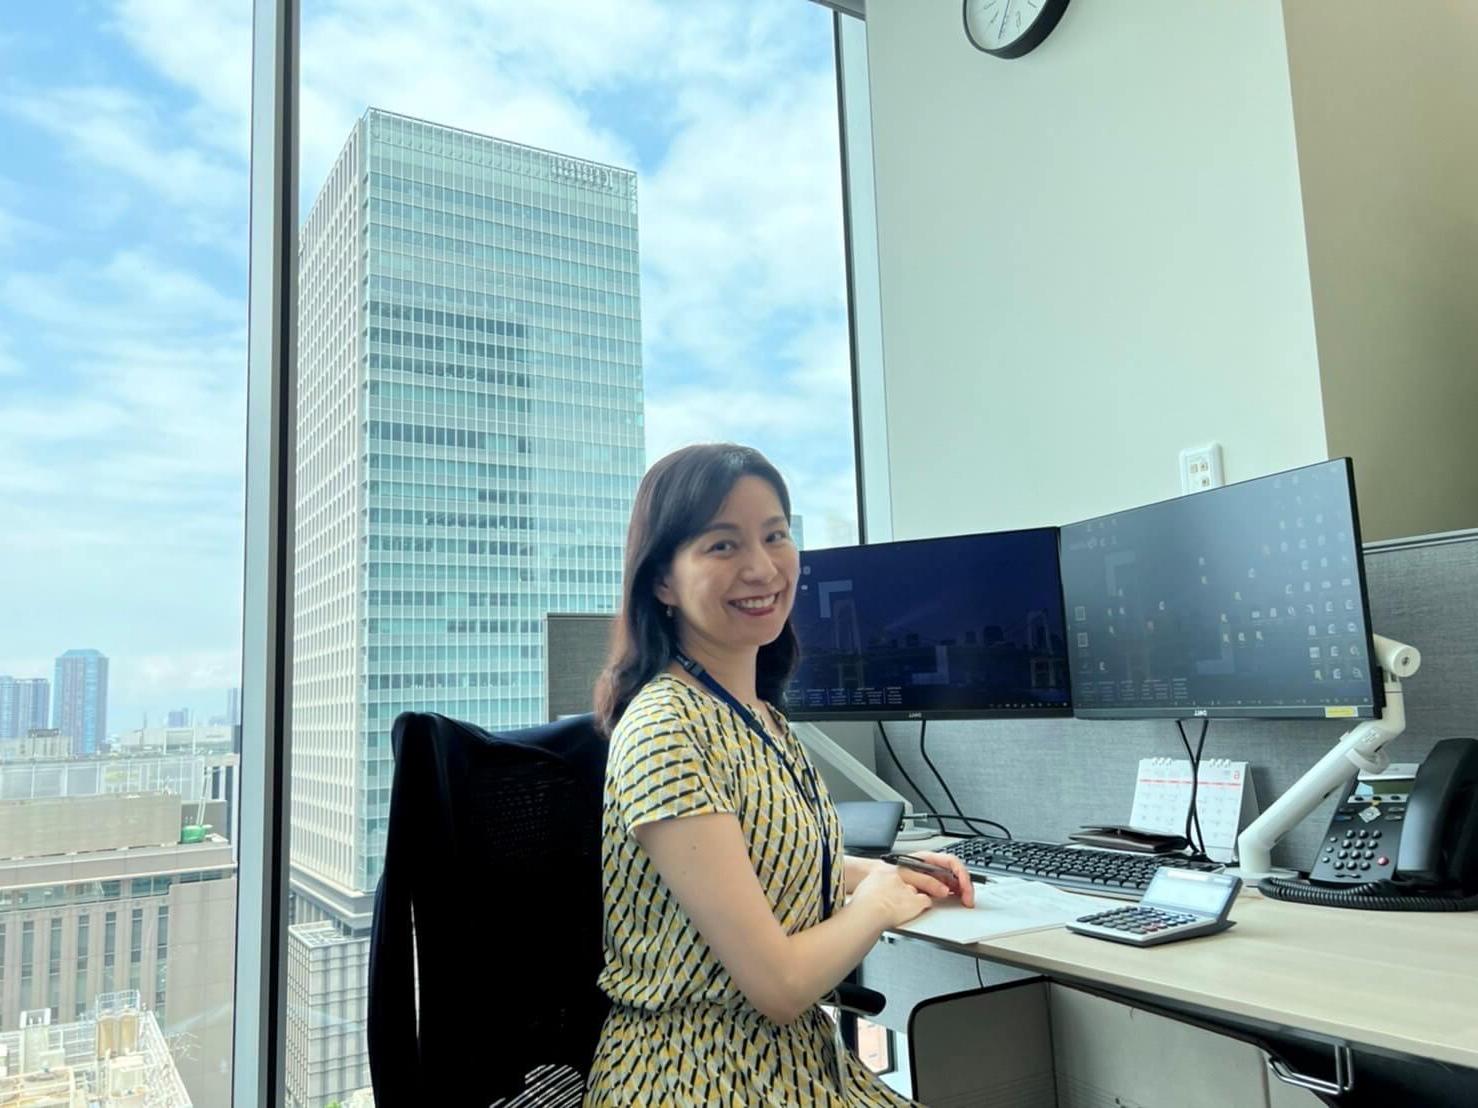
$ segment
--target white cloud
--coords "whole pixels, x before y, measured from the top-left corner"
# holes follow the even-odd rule
[[[156,204],[162,200],[179,225],[197,241],[239,251],[246,223],[248,191],[245,167],[213,149],[192,143],[198,135],[179,136],[177,123],[167,118],[159,104],[118,86],[87,85],[12,92],[0,109],[61,139],[66,151],[88,168],[105,170],[114,180],[134,180],[146,188]],[[117,190],[100,187],[96,180],[90,184],[100,196]],[[117,197],[112,198],[116,213],[124,210]]]
[[[111,172],[141,180],[166,199],[178,204],[209,202],[235,194],[241,187],[240,175],[207,152],[186,144],[165,145],[161,140],[162,123],[156,106],[132,92],[114,86],[84,86],[48,89],[45,95],[24,94],[10,98],[9,111],[69,142],[75,151]]]
[[[239,650],[196,650],[180,653],[125,656],[110,664],[110,684],[120,696],[135,700],[148,700],[178,691],[213,690],[239,685],[241,669]]]
[[[13,522],[9,579],[34,577],[37,558],[49,563],[53,588],[71,588],[54,563],[75,550],[108,549],[110,568],[143,554],[134,566],[145,581],[189,553],[224,549],[239,557],[240,486],[244,460],[245,342],[239,306],[193,274],[140,251],[124,249],[90,267],[70,262],[47,274],[12,273],[0,282],[0,296],[11,311],[27,321],[28,357],[48,369],[8,378],[7,434],[0,438],[0,480]]]
[[[252,42],[252,9],[249,3],[200,3],[195,0],[120,0],[109,26],[162,75],[193,96],[186,123],[194,138],[244,165],[249,156]]]

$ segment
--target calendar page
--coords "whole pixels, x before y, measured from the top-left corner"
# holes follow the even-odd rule
[[[1234,862],[1237,835],[1255,816],[1255,802],[1246,762],[1220,759],[1206,759],[1201,762],[1197,792],[1197,812],[1208,855],[1219,862]],[[1131,826],[1157,832],[1183,834],[1190,797],[1190,763],[1185,759],[1147,758],[1140,761],[1132,814],[1130,820]]]

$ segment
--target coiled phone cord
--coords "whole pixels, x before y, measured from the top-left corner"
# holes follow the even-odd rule
[[[1273,899],[1321,906],[1384,911],[1465,911],[1478,910],[1478,895],[1459,897],[1414,894],[1403,891],[1404,887],[1385,881],[1379,881],[1341,888],[1328,889],[1311,886],[1305,881],[1267,877],[1258,882],[1258,889],[1264,895]]]

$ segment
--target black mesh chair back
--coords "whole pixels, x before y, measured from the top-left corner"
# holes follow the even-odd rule
[[[602,966],[601,807],[605,744],[588,717],[499,736],[440,715],[404,713],[395,723],[396,764],[385,869],[377,894],[371,957],[369,1043],[377,1106],[408,1104],[531,1106],[578,1105],[608,1002],[595,983]]]

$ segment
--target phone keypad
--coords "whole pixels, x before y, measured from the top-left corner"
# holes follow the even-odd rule
[[[1361,883],[1389,878],[1394,872],[1401,827],[1406,807],[1405,802],[1391,801],[1378,804],[1347,798],[1336,812],[1309,876],[1317,880]]]

